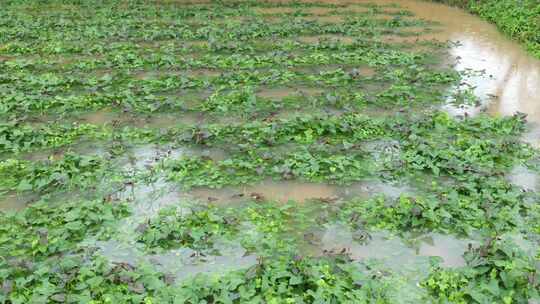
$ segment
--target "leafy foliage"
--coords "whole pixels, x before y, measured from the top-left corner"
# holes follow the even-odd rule
[[[274,261],[265,261],[244,272],[232,273],[227,276],[214,279],[206,277],[200,277],[184,286],[180,294],[180,299],[186,303],[215,302],[242,303],[246,302],[263,303],[315,303],[324,302],[329,303],[352,302],[388,303],[385,294],[385,286],[372,281],[365,285],[361,283],[365,279],[365,275],[357,272],[352,265],[348,264],[343,258],[321,259],[294,257],[287,257],[282,260]]]
[[[0,209],[29,195],[37,202],[18,212],[0,212],[0,303],[391,303],[407,295],[396,282],[423,281],[413,289],[428,302],[525,303],[538,297],[537,258],[519,250],[516,244],[495,238],[465,254],[466,267],[448,269],[437,266],[412,280],[405,269],[388,268],[384,258],[368,261],[351,252],[370,242],[370,233],[380,229],[401,236],[437,232],[471,238],[516,233],[537,245],[540,215],[537,193],[515,184],[510,173],[515,166],[533,167],[539,152],[521,140],[526,124],[525,116],[491,117],[483,114],[458,119],[438,110],[443,103],[473,104],[479,100],[470,86],[463,88],[462,81],[471,71],[460,72],[441,64],[448,44],[435,42],[386,42],[396,38],[409,38],[439,30],[439,23],[419,19],[396,4],[366,3],[219,1],[200,3],[78,1],[37,1],[4,0],[0,18]],[[535,48],[536,7],[529,2],[487,1],[467,2],[469,8]],[[367,180],[410,185],[410,193],[390,197],[370,188]],[[281,202],[283,190],[310,198],[299,202]],[[332,234],[335,226],[343,226],[348,244],[342,247]],[[233,250],[231,268],[223,272],[214,261],[227,260]],[[83,149],[87,144],[97,146],[103,154]],[[173,265],[162,262],[173,255]]]
[[[54,189],[63,189],[77,187],[84,188],[93,187],[105,170],[105,162],[102,158],[68,153],[60,160],[51,162],[47,161],[33,162],[10,159],[0,162],[0,175],[3,177],[0,186],[1,190],[22,191],[28,191],[45,192]]]
[[[206,209],[208,210],[196,211],[187,215],[179,214],[179,210],[173,209],[167,210],[161,213],[157,220],[153,221],[143,228],[144,230],[143,234],[139,237],[139,241],[144,243],[149,247],[157,247],[166,249],[174,247],[187,247],[197,249],[207,249],[212,246],[212,239],[216,237],[221,237],[235,233],[236,229],[233,224],[237,224],[236,220],[233,216],[227,217],[222,215],[213,208]]]
[[[456,269],[445,269],[437,268],[423,284],[429,290],[430,294],[441,302],[448,301],[455,303],[485,303],[489,302],[506,303],[528,303],[528,299],[539,299],[538,284],[539,274],[534,260],[527,256],[521,249],[510,242],[496,238],[489,239],[481,246],[477,248],[471,248],[465,255],[467,267]]]

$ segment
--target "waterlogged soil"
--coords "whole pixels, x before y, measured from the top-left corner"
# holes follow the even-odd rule
[[[540,118],[540,62],[528,54],[521,46],[497,31],[496,27],[457,8],[450,8],[444,5],[418,1],[398,1],[399,4],[411,11],[418,17],[438,21],[442,26],[437,28],[438,32],[427,35],[427,39],[456,42],[449,51],[456,64],[455,69],[470,69],[483,72],[481,76],[468,78],[466,82],[472,87],[475,94],[482,102],[481,107],[467,107],[458,113],[473,115],[483,109],[493,115],[511,115],[518,111],[527,114],[530,122],[538,122]],[[379,1],[383,3],[389,3],[393,1]]]
[[[473,245],[474,241],[465,239],[458,239],[449,235],[435,234],[418,236],[414,238],[406,243],[401,239],[384,232],[377,232],[372,234],[366,235],[355,233],[340,225],[333,225],[325,228],[319,235],[314,237],[319,239],[311,244],[320,242],[315,250],[319,250],[317,254],[321,255],[327,252],[340,252],[344,250],[355,260],[359,260],[376,259],[381,260],[389,267],[397,271],[401,271],[408,268],[414,268],[423,262],[424,266],[420,271],[427,272],[429,268],[429,257],[437,257],[442,259],[441,265],[448,267],[458,267],[466,265],[463,255],[467,249],[469,243]]]
[[[137,303],[527,303],[539,301],[539,225],[540,63],[491,25],[459,9],[433,3],[408,0],[382,1],[277,1],[240,3],[163,1],[116,6],[97,1],[91,5],[55,6],[10,3],[1,15],[5,36],[0,38],[0,302]]]

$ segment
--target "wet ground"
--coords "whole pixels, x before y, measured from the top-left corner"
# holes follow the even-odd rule
[[[520,45],[504,36],[492,25],[459,9],[421,1],[393,0],[378,0],[377,5],[395,4],[414,13],[417,17],[441,23],[437,31],[421,36],[385,38],[389,42],[397,42],[427,40],[452,41],[448,62],[456,69],[461,71],[470,69],[476,72],[466,79],[463,88],[469,89],[480,99],[477,105],[458,107],[448,104],[443,108],[454,115],[471,116],[484,112],[494,115],[511,115],[517,112],[526,113],[531,125],[525,139],[535,145],[540,145],[540,61],[529,56]],[[159,210],[183,200],[194,200],[218,205],[233,204],[246,201],[269,200],[284,204],[291,201],[305,204],[315,200],[335,202],[353,197],[369,198],[382,194],[395,199],[401,195],[414,193],[414,186],[371,180],[343,186],[295,181],[278,181],[267,179],[261,182],[250,185],[217,189],[200,187],[187,190],[161,180],[148,184],[134,184],[116,193],[118,199],[132,200],[133,215],[123,223],[126,242],[108,241],[94,244],[103,254],[113,261],[135,264],[142,260],[174,274],[177,280],[185,279],[189,275],[211,271],[216,272],[248,267],[257,263],[256,258],[237,244],[224,244],[220,252],[229,254],[207,256],[203,259],[192,259],[194,252],[187,250],[176,250],[149,256],[142,253],[129,239],[129,232],[141,223],[157,215]],[[418,272],[417,281],[429,268],[429,257],[440,257],[444,267],[458,267],[464,265],[463,254],[469,244],[476,242],[440,234],[423,235],[407,240],[380,231],[365,237],[338,224],[321,228],[313,233],[311,246],[306,246],[306,252],[315,256],[330,252],[347,252],[353,260],[380,259],[389,267],[401,271]],[[79,115],[75,121],[99,125],[114,124],[158,128],[176,125],[197,125],[202,123],[202,116],[194,114],[163,114],[144,117],[115,112],[109,108],[95,112]],[[225,159],[228,153],[220,149],[173,148],[150,145],[132,148],[124,165],[127,170],[139,171],[154,166],[163,158],[176,158],[186,155],[205,156],[217,161]],[[259,90],[256,95],[273,100],[279,100],[287,96],[302,95],[316,96],[325,91],[317,88],[271,88]],[[536,191],[540,184],[539,177],[525,167],[517,166],[507,179],[525,190]],[[30,200],[10,193],[0,203],[2,210],[20,210]],[[53,159],[62,155],[61,151],[28,154],[27,159],[35,160]],[[329,17],[308,17],[330,23],[341,21],[338,13]],[[192,73],[199,76],[218,76],[217,71],[199,70]],[[292,12],[287,8],[262,9],[267,14]],[[301,42],[315,43],[323,37],[298,37]],[[149,72],[139,72],[136,78],[143,79],[156,76]],[[372,76],[374,71],[368,68],[360,68],[360,75]],[[351,37],[332,37],[345,44],[353,42]],[[312,14],[328,14],[328,9],[311,10]]]
[[[411,11],[418,17],[440,22],[442,26],[438,32],[429,35],[427,39],[436,39],[442,41],[449,40],[456,43],[450,48],[450,53],[455,63],[455,69],[462,70],[469,69],[482,72],[479,77],[471,77],[466,81],[473,91],[481,100],[481,105],[477,107],[466,107],[462,109],[448,108],[452,113],[473,115],[483,110],[492,115],[511,115],[517,112],[525,113],[532,126],[531,132],[536,132],[536,125],[540,120],[540,60],[534,58],[525,51],[524,47],[499,32],[495,26],[460,9],[422,1],[377,1],[377,3],[395,2]],[[533,142],[538,143],[539,137],[529,139]]]

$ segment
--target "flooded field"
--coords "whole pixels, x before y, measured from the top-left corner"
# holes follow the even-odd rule
[[[424,1],[404,0],[352,1],[240,1],[231,2],[165,1],[104,3],[100,1],[69,5],[9,2],[0,15],[0,239],[0,302],[13,303],[533,303],[539,302],[540,182],[540,61],[488,23],[460,9]]]

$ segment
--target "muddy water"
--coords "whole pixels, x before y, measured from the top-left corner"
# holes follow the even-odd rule
[[[461,108],[449,106],[445,109],[453,114],[460,115],[467,114],[472,115],[485,111],[493,115],[510,115],[518,111],[528,114],[528,118],[531,123],[531,133],[525,139],[540,145],[540,60],[534,58],[527,53],[521,45],[499,32],[495,26],[460,9],[425,1],[405,0],[356,0],[349,3],[360,4],[356,9],[363,10],[365,4],[372,3],[381,6],[390,6],[395,3],[401,7],[392,10],[405,9],[413,13],[419,18],[438,22],[442,25],[436,27],[436,31],[425,35],[405,37],[392,37],[391,41],[400,42],[414,42],[418,40],[434,40],[460,42],[451,48],[450,53],[456,62],[455,68],[459,70],[470,69],[484,71],[484,76],[470,77],[467,81],[474,89],[475,94],[481,98],[481,106],[472,106]],[[325,3],[343,4],[340,0],[326,0]],[[353,6],[346,10],[353,10]]]
[[[283,203],[291,201],[299,203],[303,203],[307,201],[321,199],[327,201],[333,201],[342,199],[361,198],[368,198],[379,195],[385,195],[391,198],[397,198],[402,194],[410,194],[414,192],[407,185],[395,185],[375,180],[367,180],[355,183],[349,186],[343,186],[297,181],[277,181],[268,179],[254,185],[234,187],[226,187],[219,189],[214,189],[202,187],[190,190],[189,194],[194,198],[200,201],[218,204],[234,203],[251,200],[268,200]]]
[[[484,76],[478,77],[471,77],[466,81],[475,87],[474,91],[482,100],[482,107],[468,107],[464,109],[450,109],[453,113],[460,114],[467,112],[471,114],[478,113],[483,109],[492,115],[511,115],[517,111],[526,113],[531,122],[540,123],[540,61],[527,54],[523,47],[500,33],[495,26],[460,9],[450,7],[443,5],[420,1],[404,0],[393,1],[379,0],[376,4],[395,3],[414,13],[417,17],[440,22],[442,26],[437,28],[441,31],[430,34],[428,38],[444,41],[448,40],[460,43],[451,48],[450,53],[457,61],[456,69],[463,70],[468,68],[485,71]],[[538,142],[540,137],[530,139]]]
[[[324,91],[318,88],[311,88],[307,87],[303,88],[280,87],[276,88],[265,88],[258,91],[256,95],[260,97],[275,100],[280,100],[287,97],[304,96],[314,96],[322,94]]]
[[[337,195],[338,191],[337,187],[331,185],[293,181],[280,181],[266,180],[256,185],[237,187],[225,187],[221,189],[199,188],[195,188],[190,191],[191,196],[201,201],[218,204],[231,203],[235,203],[250,200],[269,200],[284,203],[290,200],[301,203],[309,199],[326,198],[331,198]]]
[[[299,36],[295,39],[303,43],[308,43],[312,44],[317,43],[321,41],[333,41],[338,42],[344,44],[351,44],[354,42],[354,38],[348,36],[336,35],[316,35],[312,36]]]
[[[191,69],[193,70],[170,71],[140,71],[134,74],[134,78],[141,80],[158,79],[161,77],[181,76],[198,77],[203,77],[208,78],[220,76],[222,73],[222,71],[209,69]]]
[[[134,115],[135,114],[122,113],[115,111],[109,108],[105,108],[94,112],[91,112],[80,115],[77,119],[78,122],[99,125],[111,124],[118,125],[127,125],[142,128],[165,128],[177,125],[194,125],[200,122],[202,118],[199,114],[189,112],[170,114]]]
[[[318,243],[312,253],[317,254],[322,254],[326,252],[347,252],[352,259],[356,260],[377,259],[381,259],[390,267],[396,270],[400,270],[403,265],[409,263],[413,264],[421,260],[428,261],[425,257],[438,257],[442,259],[441,265],[448,267],[457,267],[465,265],[463,254],[467,249],[469,243],[474,241],[458,239],[451,236],[439,234],[430,234],[415,238],[412,244],[407,244],[401,239],[384,232],[377,232],[369,234],[355,232],[340,224],[334,224],[325,228],[319,236],[314,237],[319,238]]]
[[[35,199],[35,195],[25,195],[13,193],[9,193],[4,195],[5,196],[0,197],[0,212],[8,212],[19,211],[23,209]]]
[[[519,45],[500,34],[495,27],[458,9],[430,3],[408,0],[377,0],[377,4],[397,3],[419,17],[443,23],[439,31],[424,36],[402,38],[419,40],[430,39],[460,41],[449,50],[456,61],[456,69],[484,70],[484,75],[471,77],[467,81],[482,100],[482,107],[454,108],[450,106],[446,109],[455,114],[473,114],[484,110],[493,115],[510,115],[517,111],[529,114],[529,118],[537,127],[527,137],[532,142],[540,142],[540,61],[532,58]],[[133,216],[123,223],[123,231],[126,235],[124,242],[97,243],[101,253],[112,260],[134,264],[141,256],[141,252],[132,246],[132,240],[128,237],[141,222],[156,215],[159,210],[191,197],[204,201],[218,204],[238,201],[266,199],[284,203],[290,200],[305,202],[311,199],[334,199],[382,194],[395,198],[404,193],[414,192],[409,187],[401,185],[390,185],[377,182],[359,183],[346,188],[329,185],[294,181],[278,181],[266,180],[259,184],[242,187],[229,187],[222,189],[194,189],[187,194],[182,192],[177,185],[159,180],[150,185],[136,185],[120,194],[120,199],[126,199],[132,202]],[[403,240],[380,233],[373,234],[365,244],[357,240],[366,238],[337,224],[325,228],[319,237],[319,243],[312,251],[316,253],[347,251],[354,260],[381,259],[395,270],[409,269],[412,273],[429,267],[428,258],[434,256],[441,257],[443,266],[456,267],[464,264],[462,256],[468,242],[444,235],[434,234],[418,239],[414,246],[406,245]],[[211,269],[221,271],[246,267],[255,263],[255,258],[239,250],[233,249],[234,254],[209,257],[210,263],[193,263],[186,260],[193,252],[174,251],[143,257],[144,262],[155,264],[159,268],[174,272],[179,279],[185,274],[207,272]],[[142,147],[133,151],[134,157],[128,166],[135,171],[154,166],[160,157],[159,147]],[[197,124],[199,117],[170,117],[147,118],[140,122],[131,120],[124,122],[141,126],[169,126],[179,122],[186,124]],[[518,167],[511,173],[510,181],[524,189],[538,189],[537,177],[525,169]],[[118,120],[119,116],[108,109],[81,117],[83,121],[94,124],[106,124]],[[318,91],[306,92],[298,90],[259,91],[259,96],[277,99],[294,94],[318,94]],[[6,207],[10,209],[22,208],[26,203],[16,196],[9,196],[0,203],[0,208]],[[216,71],[198,70],[191,73],[198,76],[216,77]],[[299,41],[315,43],[320,40],[322,36],[312,37],[299,37]],[[217,160],[224,159],[225,155],[208,151],[208,156]],[[330,36],[344,43],[353,43],[351,37]],[[137,76],[143,79],[157,77],[150,73],[141,73]],[[281,8],[263,13],[283,13],[291,11]],[[171,152],[173,157],[187,153],[183,150]],[[330,22],[336,17],[319,17]]]

